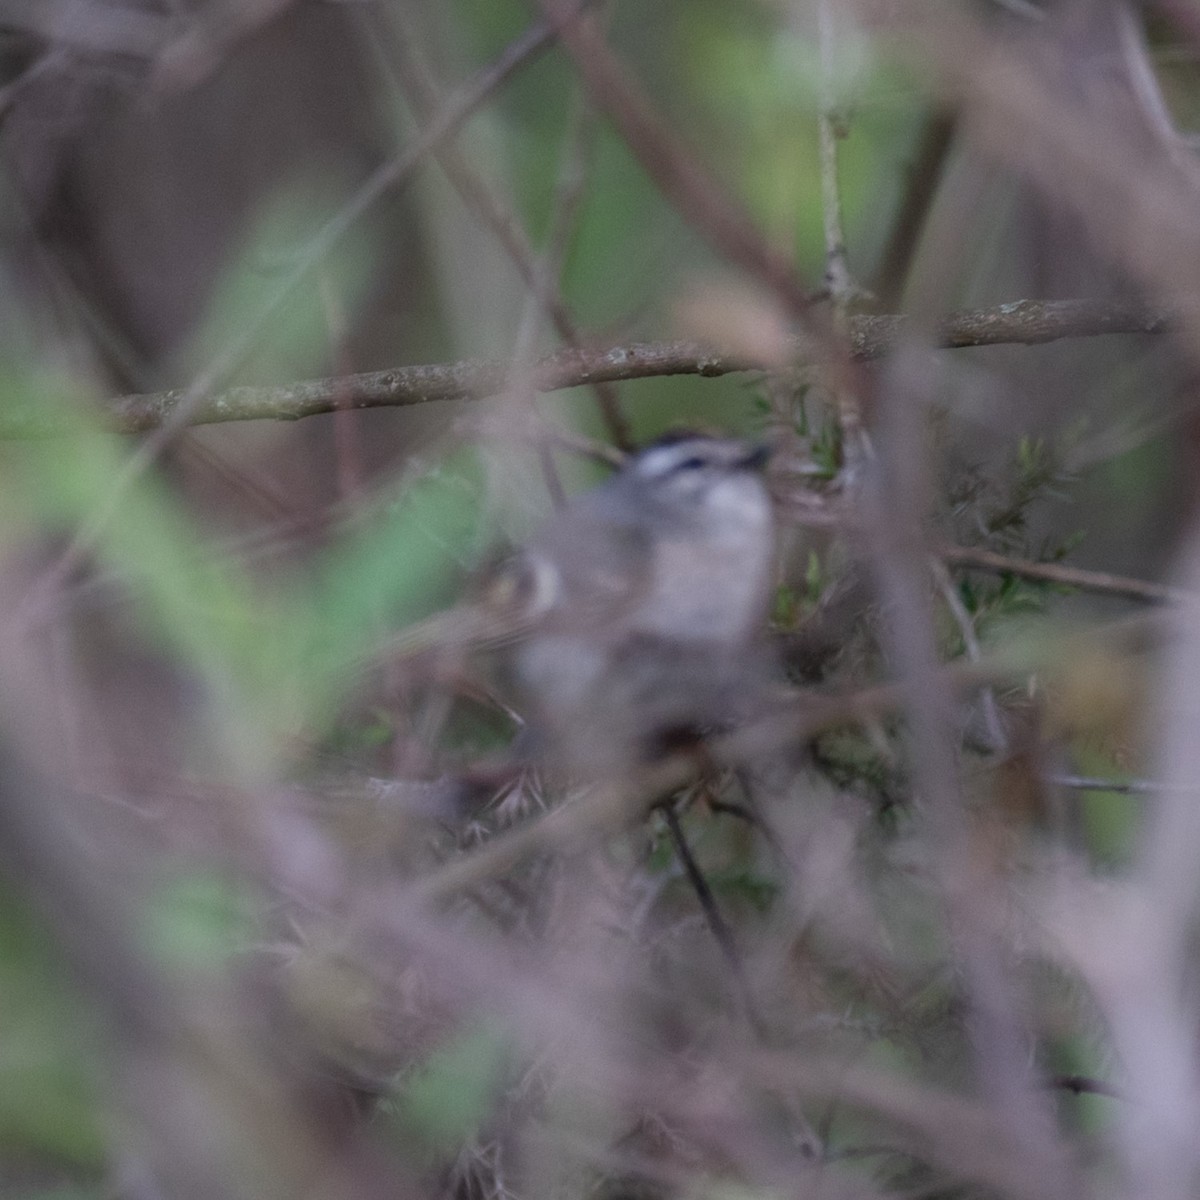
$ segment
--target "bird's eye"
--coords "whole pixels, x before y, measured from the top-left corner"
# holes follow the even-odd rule
[[[707,465],[707,461],[703,458],[698,456],[694,456],[681,461],[676,468],[677,471],[689,471],[701,469]]]

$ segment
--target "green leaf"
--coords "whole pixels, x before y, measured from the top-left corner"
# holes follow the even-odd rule
[[[806,599],[811,603],[816,603],[820,598],[824,586],[822,565],[819,554],[814,550],[809,550],[805,576],[806,592]]]
[[[439,1048],[428,1060],[405,1079],[394,1103],[393,1110],[403,1129],[433,1149],[447,1149],[459,1145],[473,1134],[485,1120],[503,1083],[509,1058],[509,1038],[493,1025],[483,1025],[460,1035]]]
[[[482,483],[475,462],[464,457],[433,469],[377,509],[373,517],[331,549],[315,569],[310,591],[301,597],[287,620],[304,632],[308,720],[319,720],[336,709],[349,669],[386,636],[449,602],[453,584],[482,554]]]
[[[0,1081],[0,1152],[97,1170],[102,1165],[105,1153],[92,1026],[50,948],[52,941],[19,900],[6,890],[0,890]]]
[[[143,916],[143,933],[150,951],[156,959],[168,966],[189,971],[220,969],[232,955],[244,952],[252,942],[256,929],[252,900],[245,888],[227,874],[211,871],[192,871],[178,874],[165,883],[150,899]]]

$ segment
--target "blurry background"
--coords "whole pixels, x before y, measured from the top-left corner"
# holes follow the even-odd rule
[[[0,1193],[5,1197],[552,1197],[1194,1194],[1200,1173],[1195,944],[1200,638],[1194,493],[1200,283],[1200,16],[1185,0],[861,4],[851,0],[523,3],[506,0],[0,0]],[[508,749],[521,723],[480,654],[430,617],[470,588],[475,573],[636,444],[681,424],[770,441],[781,550],[772,626],[799,706],[790,779],[765,812],[744,786],[754,755],[678,767],[673,790],[631,782],[615,819],[596,793],[517,770]],[[258,420],[228,420],[252,384]]]

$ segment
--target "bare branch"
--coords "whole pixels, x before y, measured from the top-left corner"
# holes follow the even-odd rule
[[[188,424],[200,425],[243,420],[294,420],[347,408],[401,407],[437,401],[478,399],[503,389],[508,364],[467,360],[455,363],[406,366],[343,377],[301,381],[275,387],[237,387],[207,396],[188,413]],[[1137,333],[1160,333],[1168,326],[1168,316],[1161,310],[1125,303],[1083,300],[1047,301],[1022,300],[988,309],[968,310],[947,317],[940,326],[939,345],[950,348],[1005,344],[1038,344],[1065,338]],[[722,353],[696,341],[675,340],[592,349],[566,349],[540,359],[533,374],[536,389],[545,392],[597,383],[676,375],[716,376],[767,369],[768,365],[738,353]],[[160,428],[191,396],[187,389],[118,397],[105,406],[105,426],[113,432],[132,434]],[[851,342],[857,359],[875,360],[894,346],[907,324],[903,316],[856,316],[850,323]],[[58,436],[78,426],[41,409],[9,411],[0,418],[0,438]]]
[[[831,302],[833,326],[839,336],[844,338],[847,332],[851,305],[858,290],[849,270],[838,169],[838,140],[846,136],[844,118],[837,110],[834,86],[836,35],[833,0],[817,0],[821,71],[821,99],[818,120],[823,220],[825,243],[825,282]],[[841,454],[847,480],[856,478],[863,459],[869,454],[869,442],[864,429],[859,391],[853,386],[855,381],[848,372],[831,372],[829,382],[841,429]]]
[[[826,253],[825,281],[834,307],[835,324],[841,329],[846,317],[848,306],[856,291],[848,266],[838,173],[837,141],[845,135],[834,92],[834,65],[836,36],[832,0],[818,0],[818,20],[821,66],[821,102],[818,119],[823,219]]]
[[[946,348],[963,348],[1012,343],[1032,345],[1068,338],[1137,333],[1157,334],[1165,331],[1170,319],[1165,309],[1133,303],[1107,300],[1074,299],[1070,300],[1020,300],[985,309],[963,310],[944,319],[937,327],[937,345]],[[858,316],[850,325],[854,356],[864,359],[875,359],[890,350],[900,338],[908,319],[897,315]]]
[[[968,611],[951,578],[944,562],[935,556],[931,556],[930,566],[934,581],[946,607],[960,632],[967,658],[971,661],[980,661],[983,653],[977,634],[972,614]],[[981,707],[990,750],[998,754],[1004,753],[1009,745],[994,691],[990,688],[983,688],[980,694]]]

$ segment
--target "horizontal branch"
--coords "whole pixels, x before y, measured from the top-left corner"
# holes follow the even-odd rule
[[[984,309],[964,310],[946,317],[938,325],[938,345],[945,348],[964,348],[1003,344],[1041,344],[1063,339],[1137,333],[1149,334],[1162,333],[1169,325],[1169,316],[1164,310],[1134,303],[1083,299],[1050,301],[1020,300]],[[905,327],[906,318],[892,315],[859,316],[850,323],[853,356],[862,359],[876,358],[894,347]]]
[[[504,361],[468,361],[407,367],[265,387],[238,386],[213,394],[196,405],[189,422],[196,425],[244,420],[295,420],[344,408],[400,407],[437,401],[477,399],[500,392],[505,386],[508,366]],[[939,327],[938,344],[949,349],[1000,344],[1037,344],[1065,338],[1161,332],[1169,320],[1162,311],[1132,304],[1085,300],[1047,301],[1023,300],[986,309],[962,311],[945,318]],[[543,393],[584,385],[672,375],[718,376],[738,372],[770,369],[771,365],[744,354],[725,353],[698,342],[674,340],[595,349],[568,348],[542,358],[532,374],[535,387]],[[182,390],[119,397],[106,404],[105,425],[115,432],[131,434],[156,429],[173,413],[187,393]],[[907,318],[895,315],[853,317],[850,331],[851,351],[856,360],[876,359],[895,346],[906,328]],[[0,417],[0,438],[50,436],[70,431],[68,421],[31,409],[12,411]]]

